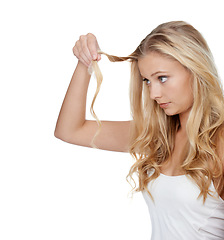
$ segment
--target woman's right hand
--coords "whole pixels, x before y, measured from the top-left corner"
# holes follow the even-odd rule
[[[98,50],[100,50],[96,37],[91,33],[89,33],[85,35],[81,35],[78,41],[76,42],[74,47],[73,48],[73,52],[74,54],[78,59],[80,61],[87,67],[92,63],[90,62],[94,60],[98,61],[101,60],[101,56],[102,55],[98,54]]]
[[[98,53],[99,47],[96,37],[91,33],[81,36],[73,48],[74,55],[78,58],[79,61],[73,75],[67,91],[60,111],[55,130],[55,137],[67,142],[77,145],[89,147],[92,147],[91,143],[99,127],[96,121],[86,119],[86,99],[89,83],[91,77],[87,68],[91,63],[92,60],[97,60],[98,62],[101,58],[100,54]],[[129,143],[130,121],[101,121],[101,130],[94,142],[98,148],[106,150],[122,152],[127,152],[129,148]]]

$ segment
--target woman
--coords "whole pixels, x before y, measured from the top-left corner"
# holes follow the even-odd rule
[[[111,61],[131,60],[131,78],[130,97],[133,120],[124,122],[102,121],[102,129],[94,141],[98,148],[113,151],[130,152],[136,160],[129,173],[130,178],[136,172],[140,181],[137,191],[142,191],[150,212],[152,224],[152,239],[158,240],[171,239],[224,239],[224,107],[224,99],[220,81],[213,60],[212,55],[206,42],[200,33],[190,25],[182,21],[162,23],[146,37],[132,54],[124,58],[107,55]],[[91,142],[98,127],[96,121],[89,121],[85,120],[86,97],[90,76],[87,70],[93,60],[98,62],[101,58],[98,44],[94,34],[87,34],[78,40],[73,49],[74,54],[79,60],[63,103],[56,127],[55,136],[70,143],[91,147]]]

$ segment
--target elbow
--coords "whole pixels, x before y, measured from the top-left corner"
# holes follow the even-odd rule
[[[60,138],[60,136],[56,130],[56,128],[54,132],[54,137],[58,138],[59,140]]]
[[[60,134],[56,129],[54,132],[54,137],[59,138],[57,139],[63,140],[62,134]]]
[[[67,135],[61,132],[56,129],[55,128],[54,135],[57,139],[63,140],[61,141],[67,141],[65,140],[69,137],[65,136]]]
[[[73,140],[71,134],[66,133],[57,131],[56,129],[54,132],[54,136],[58,139],[68,143],[73,143]]]

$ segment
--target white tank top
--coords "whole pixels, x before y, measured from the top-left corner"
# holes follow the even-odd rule
[[[208,196],[204,205],[203,204],[203,198],[198,198],[200,191],[199,187],[193,181],[190,177],[185,175],[175,176],[168,176],[160,173],[160,176],[148,184],[148,188],[154,199],[154,203],[146,191],[142,193],[148,206],[152,225],[152,235],[151,240],[219,240],[224,239],[224,200],[218,195],[212,183],[210,187],[210,190],[214,191],[216,198]]]

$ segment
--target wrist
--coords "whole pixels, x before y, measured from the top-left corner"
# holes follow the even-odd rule
[[[82,71],[91,76],[92,72],[92,68],[90,64],[89,67],[87,66],[79,60],[77,65],[77,69],[78,68]]]

